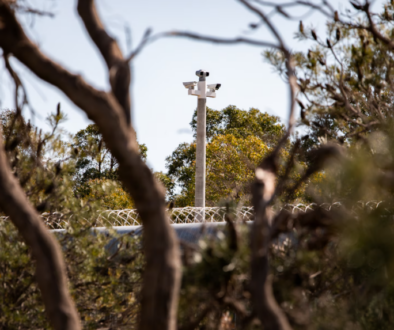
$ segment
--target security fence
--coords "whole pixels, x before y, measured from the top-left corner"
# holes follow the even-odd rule
[[[208,207],[204,208],[188,207],[183,208],[174,208],[168,211],[171,223],[176,224],[182,224],[205,222],[221,222],[225,221],[226,208],[222,207]],[[141,221],[137,210],[133,209],[126,209],[122,210],[107,210],[102,212],[96,220],[94,224],[95,227],[114,226],[133,226],[140,225]],[[277,211],[284,209],[291,213],[306,212],[319,206],[329,210],[342,207],[341,202],[318,204],[314,203],[306,204],[287,204],[281,207],[273,208]],[[52,213],[43,213],[42,217],[47,226],[51,229],[65,229],[71,221],[76,221],[73,217],[66,216],[58,212]],[[235,213],[237,221],[246,221],[253,220],[253,207],[245,206],[236,208]],[[354,205],[353,209],[361,208],[374,209],[383,205],[381,201],[371,201],[367,202],[359,202]],[[6,220],[8,217],[0,217],[0,220]]]

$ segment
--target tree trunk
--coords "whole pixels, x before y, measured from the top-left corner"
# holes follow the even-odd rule
[[[262,163],[256,170],[256,177],[252,187],[252,199],[255,212],[255,218],[252,226],[251,233],[251,300],[253,308],[253,312],[260,320],[265,330],[292,330],[283,312],[278,305],[272,292],[272,287],[269,275],[269,261],[270,231],[268,203],[275,192],[275,184],[277,169],[277,160],[279,147],[270,155],[264,159]]]
[[[89,118],[97,124],[103,136],[104,142],[118,162],[120,179],[133,198],[144,227],[144,249],[146,260],[145,272],[143,281],[140,329],[176,329],[176,314],[181,274],[179,248],[176,236],[170,225],[165,208],[165,198],[164,189],[154,177],[151,171],[141,159],[134,131],[129,122],[126,106],[122,106],[120,95],[112,91],[107,93],[95,89],[84,81],[80,76],[72,74],[42,54],[36,45],[32,43],[23,30],[10,7],[0,0],[0,46],[5,53],[10,53],[40,78],[61,90],[73,102],[85,112]],[[81,0],[78,5],[78,10],[91,35],[96,35],[93,39],[103,56],[120,56],[113,45],[113,38],[110,44],[115,53],[108,54],[102,39],[107,37],[95,10],[92,0]],[[129,86],[122,86],[117,91],[128,91]],[[97,29],[100,37],[93,33]]]

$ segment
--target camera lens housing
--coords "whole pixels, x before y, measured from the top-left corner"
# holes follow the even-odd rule
[[[198,70],[197,72],[196,70],[196,75],[200,77],[203,77],[204,78],[209,76],[209,72],[204,70]]]

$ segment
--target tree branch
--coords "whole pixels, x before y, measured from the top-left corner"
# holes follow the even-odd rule
[[[131,78],[130,69],[128,63],[124,58],[120,48],[116,40],[107,33],[100,19],[95,5],[94,0],[79,0],[77,8],[80,16],[85,25],[85,27],[93,41],[102,55],[106,63],[109,70],[109,78],[112,90],[117,100],[124,110],[125,115],[127,119],[127,123],[130,123],[130,96],[129,89]]]
[[[255,0],[255,2],[259,3],[260,5],[272,7],[283,7],[288,8],[301,6],[304,7],[308,7],[311,9],[316,10],[329,17],[333,17],[334,11],[332,7],[328,2],[323,0],[321,4],[317,4],[307,1],[302,1],[302,0],[284,3],[277,3],[266,1],[259,0]],[[328,7],[328,8],[331,12],[331,13],[324,10],[324,6]]]
[[[269,213],[268,204],[273,196],[275,191],[275,183],[278,167],[277,163],[278,153],[280,148],[277,147],[269,156],[264,159],[262,163],[256,170],[256,179],[252,186],[252,200],[255,211],[255,219],[252,226],[251,235],[251,288],[253,312],[259,318],[263,325],[264,329],[271,330],[290,330],[291,328],[284,314],[278,305],[272,293],[272,290],[268,275],[269,269],[269,262],[268,257],[271,233],[270,235]]]
[[[280,49],[280,46],[276,44],[268,42],[255,40],[241,37],[237,38],[220,38],[202,35],[191,32],[175,31],[170,32],[161,34],[155,38],[164,37],[169,37],[173,36],[178,37],[183,37],[196,40],[204,41],[221,44],[225,44],[229,45],[242,43],[251,45],[271,48]]]
[[[151,29],[147,29],[145,32],[143,37],[140,43],[134,51],[126,58],[126,62],[128,63],[134,59],[142,50],[147,44],[150,41]]]
[[[249,10],[253,11],[256,14],[262,19],[279,43],[282,50],[285,50],[283,39],[280,35],[279,32],[264,13],[256,7],[252,5],[246,0],[239,0],[242,4],[246,6]]]
[[[97,124],[107,146],[119,163],[119,177],[134,200],[144,226],[144,248],[146,263],[142,293],[142,301],[140,323],[140,329],[176,329],[176,315],[181,272],[179,249],[175,234],[169,223],[165,207],[164,189],[141,158],[133,129],[125,119],[124,109],[113,94],[97,90],[88,84],[79,76],[71,73],[41,53],[37,46],[27,37],[9,6],[0,0],[0,46],[5,53],[10,53],[33,72],[38,77],[61,90],[70,100],[84,111],[90,119]]]
[[[369,9],[370,5],[369,1],[366,1],[365,5],[362,7],[362,11],[364,11],[367,17],[369,23],[369,27],[368,29],[376,38],[380,40],[391,49],[394,49],[394,42],[389,38],[383,35],[377,28],[372,18],[372,15]]]

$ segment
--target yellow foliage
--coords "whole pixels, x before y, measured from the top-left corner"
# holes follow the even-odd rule
[[[84,199],[85,202],[94,202],[99,203],[101,207],[109,209],[130,209],[134,208],[134,204],[131,198],[127,192],[122,188],[120,184],[116,181],[105,179],[93,179],[89,180],[90,192]]]
[[[221,135],[214,138],[207,146],[207,202],[211,204],[217,203],[220,199],[226,196],[230,198],[240,199],[249,193],[249,185],[254,177],[254,171],[256,167],[269,150],[265,143],[256,136],[248,136],[245,138],[238,138],[231,134]]]

